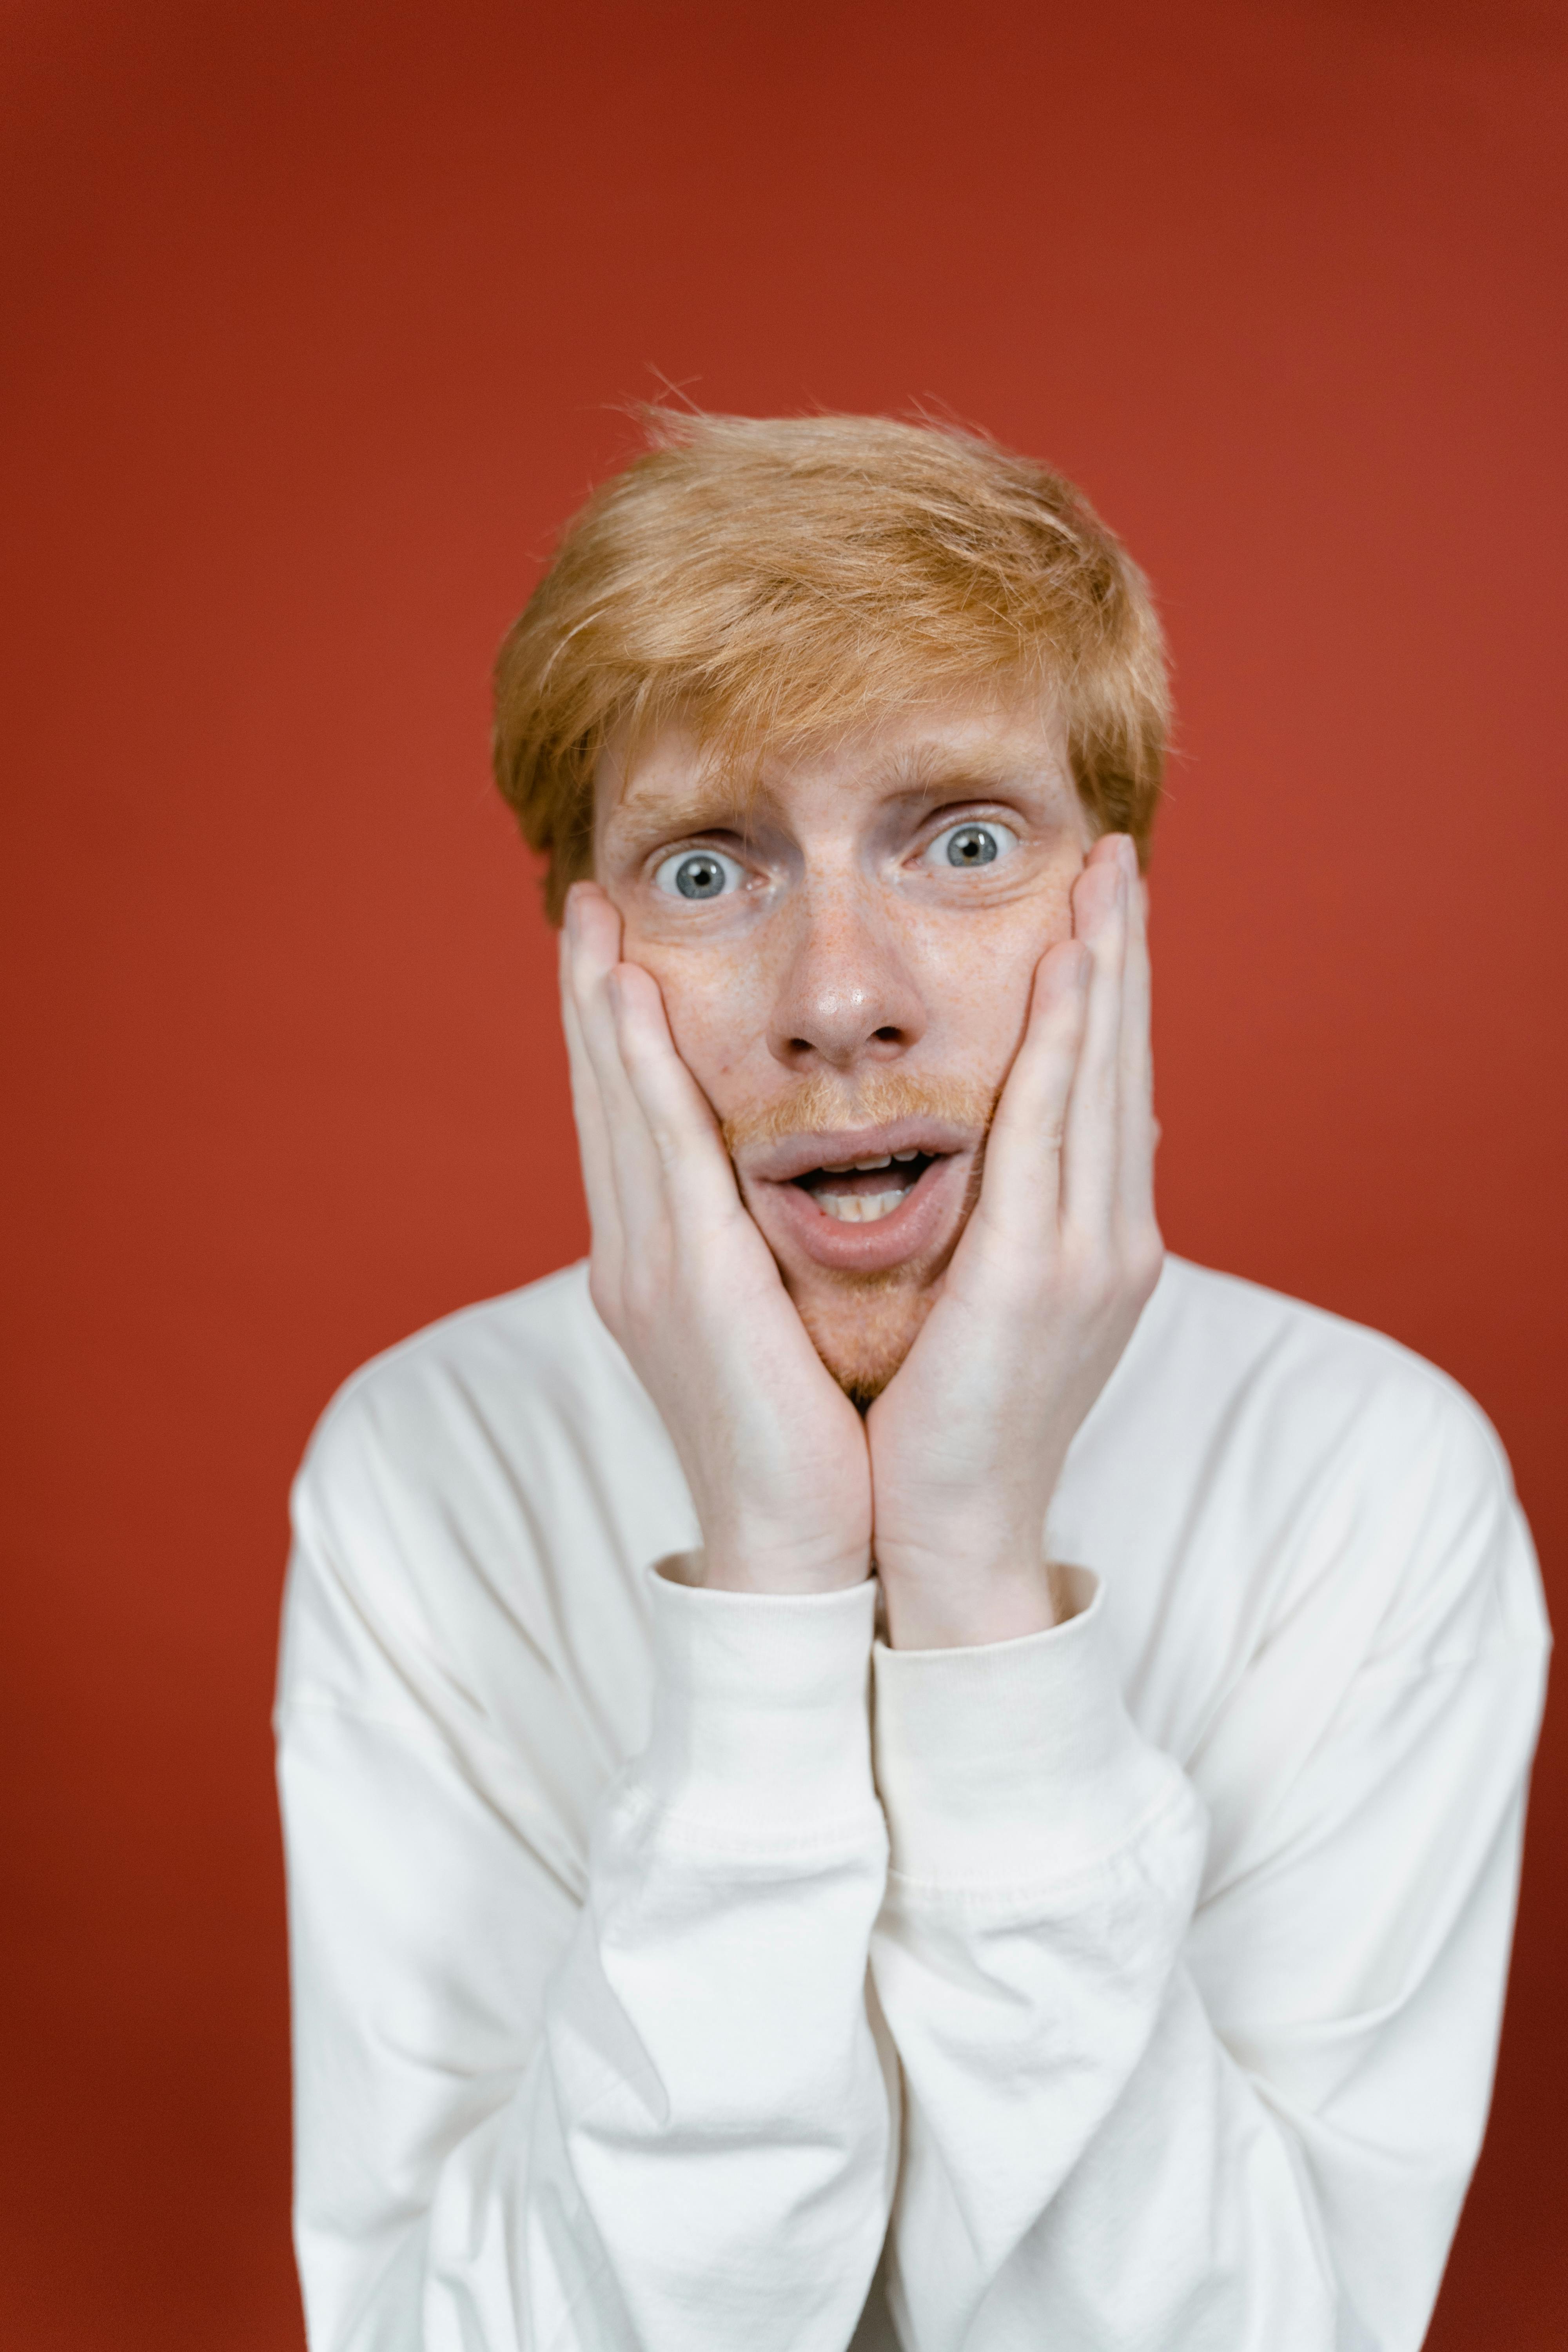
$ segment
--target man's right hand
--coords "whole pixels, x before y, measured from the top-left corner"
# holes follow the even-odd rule
[[[621,917],[599,886],[584,882],[569,892],[561,960],[563,1010],[592,1237],[590,1291],[595,1307],[656,1403],[682,1462],[704,1538],[704,1584],[736,1591],[805,1594],[859,1582],[870,1568],[871,1485],[861,1418],[823,1366],[784,1286],[772,1255],[743,1204],[712,1111],[673,1045],[658,986],[650,973],[620,960]]]

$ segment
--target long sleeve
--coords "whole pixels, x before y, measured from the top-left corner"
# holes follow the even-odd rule
[[[904,2352],[1414,2352],[1422,2339],[1486,2114],[1511,1923],[1525,1786],[1545,1662],[1527,1541],[1502,1478],[1487,1464],[1465,1506],[1435,1513],[1447,1534],[1397,1626],[1372,1623],[1363,1654],[1343,1658],[1332,1704],[1309,1613],[1284,1643],[1263,1642],[1209,1732],[1228,1751],[1224,1855],[1205,1861],[1211,1823],[1189,1776],[1133,1728],[1117,1687],[1101,1594],[1052,1632],[992,1649],[876,1654],[877,1777],[892,1832],[889,1897],[873,1942],[873,1976],[905,2076],[904,2147],[889,2264],[889,2302]],[[1361,1585],[1386,1589],[1369,1545]],[[1293,1743],[1294,1761],[1282,1780],[1270,1760]]]
[[[289,1880],[297,2079],[297,2240],[313,2352],[694,2352],[737,2346],[945,2352],[1416,2352],[1486,2120],[1548,1635],[1531,1550],[1496,1438],[1451,1384],[1377,1337],[1173,1260],[1122,1364],[1078,1438],[1052,1507],[1052,1556],[1090,1564],[1076,1615],[1035,1639],[949,1654],[873,1651],[871,1591],[805,1601],[743,1600],[664,1584],[646,1565],[697,1540],[690,1498],[658,1415],[594,1316],[582,1268],[438,1325],[357,1375],[324,1417],[300,1480],[278,1712]]]
[[[799,1601],[703,1593],[653,1577],[653,1736],[598,1808],[580,1907],[528,1821],[549,1813],[549,1787],[521,1788],[515,1766],[473,1729],[455,1739],[393,1679],[384,1713],[370,1713],[295,1668],[279,1725],[291,1892],[299,2115],[298,2240],[312,2352],[673,2352],[848,2343],[881,2248],[890,2200],[894,2135],[887,2071],[867,2013],[868,1945],[885,1878],[886,1834],[870,1779],[868,1714],[872,1589]],[[296,1558],[295,1579],[331,1581],[331,1561]]]

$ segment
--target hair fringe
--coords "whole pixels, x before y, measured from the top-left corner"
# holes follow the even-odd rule
[[[594,769],[612,739],[630,754],[678,716],[715,755],[749,772],[784,742],[846,731],[881,715],[1011,683],[1053,696],[1064,716],[1075,782],[1098,830],[1128,830],[1145,861],[1160,797],[1171,714],[1164,648],[1147,582],[1080,494],[1060,476],[964,425],[825,413],[775,420],[714,415],[663,400],[636,406],[645,446],[595,490],[563,532],[553,558],[497,657],[492,753],[497,783],[531,845],[546,856],[546,911],[558,921],[567,887],[591,869]]]

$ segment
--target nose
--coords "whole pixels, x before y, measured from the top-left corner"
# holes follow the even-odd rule
[[[800,1076],[826,1068],[847,1074],[861,1064],[897,1061],[917,1042],[926,1027],[926,1008],[896,941],[875,918],[860,889],[847,886],[804,891],[796,911],[795,929],[770,1022],[769,1045],[776,1059]]]

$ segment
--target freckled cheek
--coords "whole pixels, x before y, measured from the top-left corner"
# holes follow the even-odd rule
[[[1021,1039],[1027,1012],[1034,959],[1021,958],[1012,964],[961,971],[950,967],[930,996],[937,1017],[932,1024],[931,1043],[944,1065],[962,1066],[976,1077],[999,1083]]]
[[[1020,908],[999,910],[995,921],[966,921],[958,930],[931,931],[920,944],[920,986],[932,1014],[931,1045],[945,1066],[963,1064],[976,1076],[999,1083],[1020,1043],[1027,1016],[1036,966],[1047,950],[1071,933],[1070,904],[1066,888]]]
[[[658,979],[678,1052],[722,1116],[734,1107],[730,1097],[733,1074],[743,1066],[755,1045],[765,1040],[766,1008],[762,1000],[758,960],[722,953],[672,952],[643,942],[627,942],[626,954]]]

